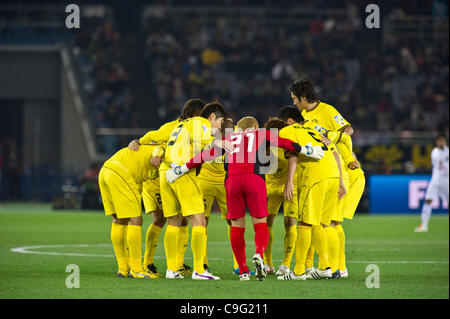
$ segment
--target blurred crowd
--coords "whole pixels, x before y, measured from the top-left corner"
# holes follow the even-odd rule
[[[410,41],[399,40],[394,34],[390,36],[386,45],[382,45],[381,33],[375,41],[369,36],[360,13],[365,13],[351,1],[326,1],[327,6],[346,5],[348,14],[344,20],[338,23],[324,15],[319,15],[307,26],[298,27],[285,18],[277,25],[264,25],[264,21],[241,19],[236,23],[226,25],[221,21],[206,27],[196,18],[180,24],[168,14],[150,16],[146,22],[146,56],[162,122],[175,118],[184,100],[190,97],[200,97],[206,100],[220,100],[231,110],[231,114],[235,119],[248,114],[256,116],[260,122],[273,115],[280,106],[292,103],[288,90],[290,83],[299,77],[308,76],[313,80],[323,101],[333,104],[360,130],[448,130],[448,105],[449,101],[448,80],[449,63],[448,45],[437,41],[425,44],[416,40]],[[448,9],[444,1],[437,1],[425,8],[422,1],[413,6],[406,0],[389,13],[401,17],[407,14],[423,14],[425,9],[431,11],[440,8],[437,18],[448,17],[439,13]],[[313,8],[321,3],[307,2]]]
[[[139,117],[133,105],[133,99],[130,93],[130,77],[121,60],[122,55],[120,45],[121,38],[112,18],[91,17],[83,20],[83,26],[77,33],[73,52],[80,69],[85,100],[95,128],[133,128],[140,127]],[[117,137],[111,136],[97,136],[97,141],[105,152],[109,153],[118,147]]]

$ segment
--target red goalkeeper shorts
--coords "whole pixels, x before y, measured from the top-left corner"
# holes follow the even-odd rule
[[[245,216],[246,204],[249,208],[250,216],[258,218],[266,217],[268,216],[267,203],[267,192],[264,178],[255,174],[240,174],[238,175],[233,175],[226,178],[225,183],[226,195],[228,211],[227,219],[237,219]]]

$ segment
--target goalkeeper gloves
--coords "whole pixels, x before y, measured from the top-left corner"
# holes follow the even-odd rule
[[[314,159],[319,160],[324,156],[324,153],[321,146],[312,146],[312,143],[308,143],[306,146],[302,146],[301,149],[300,153],[308,157],[310,157]]]
[[[189,170],[185,164],[181,166],[173,164],[171,169],[167,170],[166,173],[166,178],[169,183],[173,183],[175,181],[181,176],[187,172],[189,171]]]

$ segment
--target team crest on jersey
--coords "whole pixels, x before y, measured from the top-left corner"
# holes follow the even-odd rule
[[[206,133],[208,132],[208,127],[204,124],[203,123],[202,128],[205,134]]]
[[[327,130],[319,125],[316,125],[314,128],[315,130],[324,135],[327,131]]]
[[[335,121],[341,126],[344,126],[346,124],[342,116],[341,115],[338,115],[334,116]]]

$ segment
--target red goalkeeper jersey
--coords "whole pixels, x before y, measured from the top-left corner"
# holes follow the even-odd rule
[[[291,151],[300,152],[302,146],[288,139],[282,138],[268,130],[264,129],[248,130],[227,135],[225,139],[233,144],[236,148],[231,152],[226,152],[224,164],[227,176],[252,173],[263,176],[265,172],[264,167],[268,166],[270,162],[270,157],[266,153],[267,146],[276,146]],[[202,163],[223,154],[222,150],[212,149],[203,152],[191,159],[186,165],[190,169],[196,167]]]

